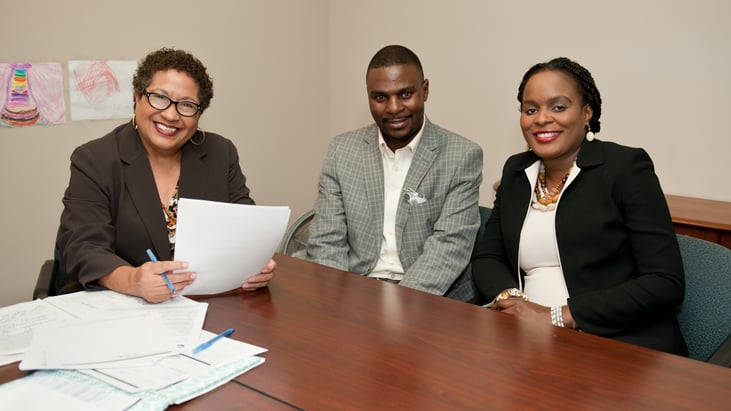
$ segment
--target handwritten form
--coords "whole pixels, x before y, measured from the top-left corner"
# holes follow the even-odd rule
[[[34,327],[45,324],[71,321],[74,317],[67,313],[59,310],[41,300],[21,303],[6,307],[0,308],[0,344],[0,365],[11,363],[21,359],[29,346],[31,342]]]
[[[188,262],[189,266],[188,270],[197,273],[196,280],[180,293],[185,295],[216,294],[240,287],[249,277],[258,273],[270,260],[280,243],[286,229],[291,210],[285,206],[256,206],[180,198],[178,205],[175,259]]]

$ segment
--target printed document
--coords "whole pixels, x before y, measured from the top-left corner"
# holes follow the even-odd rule
[[[95,368],[103,366],[127,366],[119,361],[131,360],[147,360],[155,356],[176,354],[179,349],[173,337],[165,325],[161,317],[152,313],[143,313],[138,311],[133,315],[111,319],[79,320],[57,324],[48,324],[35,328],[30,346],[19,366],[20,370],[47,369],[66,369]]]
[[[163,358],[151,365],[142,367],[84,370],[79,371],[83,373],[101,380],[130,393],[161,389],[197,375],[211,373],[213,368],[221,367],[234,362],[266,352],[264,348],[228,338],[223,338],[207,349],[197,354],[192,354],[190,350],[184,351],[177,355]],[[216,334],[203,330],[198,342],[202,343],[211,339]]]
[[[178,204],[178,217],[177,221],[175,259],[188,262],[189,266],[187,270],[197,274],[195,281],[184,289],[180,294],[189,295],[215,294],[238,288],[251,276],[257,274],[269,261],[278,247],[286,230],[291,210],[285,206],[260,206],[236,204],[181,198]]]

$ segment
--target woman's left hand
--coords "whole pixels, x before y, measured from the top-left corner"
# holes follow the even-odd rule
[[[252,276],[245,282],[241,285],[242,289],[248,291],[252,291],[264,287],[266,287],[273,277],[273,273],[276,267],[276,262],[271,258],[269,262],[258,274]]]
[[[513,315],[520,318],[532,318],[541,321],[550,323],[550,308],[525,300],[522,298],[514,297],[502,300],[494,304],[492,308],[505,313]]]
[[[519,318],[533,319],[544,322],[552,323],[550,307],[543,306],[520,298],[513,297],[495,303],[492,308],[505,313],[513,315]],[[562,306],[561,314],[565,328],[580,329],[580,327],[576,322],[568,306]]]

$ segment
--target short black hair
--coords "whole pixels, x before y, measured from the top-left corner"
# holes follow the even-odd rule
[[[598,133],[600,129],[601,103],[602,103],[600,93],[590,72],[578,63],[566,57],[559,57],[546,62],[537,64],[530,68],[524,75],[518,90],[518,101],[522,104],[524,90],[527,82],[534,74],[545,71],[559,71],[567,75],[575,80],[580,90],[582,96],[583,104],[589,104],[592,110],[592,117],[589,121],[589,125],[592,131]]]
[[[390,45],[382,48],[374,55],[369,64],[367,71],[378,68],[388,67],[396,65],[412,65],[416,67],[421,80],[424,81],[424,73],[419,59],[414,52],[406,47],[399,45]]]
[[[187,74],[196,82],[199,87],[198,97],[202,112],[208,107],[213,96],[213,84],[205,66],[195,57],[191,53],[181,50],[164,47],[150,53],[140,61],[132,81],[134,93],[142,97],[152,81],[152,77],[159,71],[174,70]]]

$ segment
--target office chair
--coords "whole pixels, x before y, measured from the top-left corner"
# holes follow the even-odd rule
[[[57,295],[62,286],[66,284],[68,277],[61,259],[59,250],[54,247],[54,258],[46,260],[42,263],[33,292],[33,299],[39,299]]]
[[[480,221],[480,225],[475,241],[472,252],[472,257],[474,257],[476,250],[484,235],[485,229],[486,224],[491,214],[492,209],[488,207],[480,206],[479,207]]]
[[[306,251],[309,235],[309,227],[314,215],[314,210],[310,210],[306,212],[290,225],[286,231],[280,244],[278,251],[279,253],[303,259],[306,257]]]
[[[677,234],[685,273],[685,296],[677,316],[682,333],[688,346],[690,358],[731,368],[731,250],[717,244],[696,238]]]
[[[468,269],[459,276],[448,292],[446,296],[472,304],[479,305],[486,303],[477,290],[472,279],[472,272],[471,261],[474,256],[478,246],[483,238],[486,224],[491,214],[492,209],[488,207],[479,206],[480,224],[473,246]],[[462,297],[465,295],[472,295],[475,297]]]

